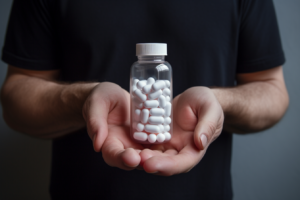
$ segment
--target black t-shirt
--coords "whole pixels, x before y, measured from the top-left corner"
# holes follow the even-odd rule
[[[14,0],[2,55],[3,61],[20,68],[35,70],[61,70],[61,80],[66,82],[83,81],[108,81],[116,83],[128,90],[130,68],[132,63],[137,60],[135,56],[135,43],[168,43],[168,55],[166,59],[173,66],[173,92],[174,96],[193,86],[210,86],[229,87],[235,85],[235,77],[237,73],[249,73],[269,69],[284,64],[284,59],[272,0],[211,0],[207,1],[175,0],[158,1],[154,0],[27,0]],[[221,135],[209,148],[203,159],[189,173],[166,177],[152,175],[138,170],[126,171],[110,167],[104,162],[101,154],[93,151],[92,143],[85,130],[80,130],[65,137],[53,140],[52,168],[50,193],[53,199],[186,199],[232,199],[232,194],[230,170],[232,138],[230,133],[223,131]]]

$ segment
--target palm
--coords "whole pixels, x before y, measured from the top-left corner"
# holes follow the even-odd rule
[[[199,101],[201,100],[197,98],[197,95],[191,95],[189,90],[187,92],[180,95],[175,98],[173,102],[173,114],[174,118],[173,129],[173,135],[171,141],[165,144],[161,144],[153,145],[148,149],[143,150],[140,155],[141,155],[141,164],[146,172],[152,173],[156,172],[160,175],[171,175],[189,171],[191,169],[201,160],[204,155],[206,151],[207,147],[202,150],[199,150],[199,145],[195,146],[195,140],[198,140],[195,137],[195,131],[199,131],[200,127],[198,121],[201,116],[200,112],[205,112],[205,107],[199,109],[199,105],[204,105],[205,102],[197,105],[192,102]],[[216,132],[219,133],[221,132],[223,120],[221,116]],[[201,96],[202,94],[198,94]],[[202,101],[206,101],[205,99]]]
[[[95,87],[87,99],[83,108],[83,115],[86,120],[88,133],[93,142],[94,149],[98,152],[102,149],[102,154],[107,164],[114,167],[118,167],[126,170],[131,169],[140,163],[140,158],[139,153],[142,148],[142,146],[132,141],[129,137],[129,123],[130,115],[129,111],[130,107],[129,99],[129,93],[117,85],[112,83],[104,82]]]

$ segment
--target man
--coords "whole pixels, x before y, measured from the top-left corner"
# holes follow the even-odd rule
[[[284,61],[273,4],[271,0],[197,1],[135,1],[31,0],[27,1],[15,0],[12,9],[2,56],[3,60],[9,64],[7,76],[1,92],[4,118],[9,125],[16,130],[36,137],[53,139],[53,150],[51,184],[50,192],[53,199],[222,199],[232,199],[230,168],[232,133],[247,133],[263,130],[278,122],[288,107],[288,95],[286,90],[281,66]],[[173,107],[174,125],[174,134],[170,143],[160,145],[144,146],[134,143],[129,137],[129,96],[128,92],[130,64],[136,60],[134,50],[135,44],[140,42],[160,42],[168,44],[168,61],[173,65],[174,93]]]

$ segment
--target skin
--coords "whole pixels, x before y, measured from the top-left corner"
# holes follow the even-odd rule
[[[166,176],[187,172],[200,162],[210,144],[221,134],[222,128],[237,133],[249,133],[263,130],[272,126],[282,118],[288,106],[289,100],[283,77],[282,67],[275,68],[255,73],[237,74],[237,86],[232,88],[218,88],[196,87],[190,88],[176,97],[173,101],[173,134],[172,139],[169,143],[156,145],[140,145],[129,138],[129,119],[130,97],[127,91],[115,84],[107,82],[97,83],[76,83],[70,84],[60,83],[56,81],[59,76],[60,71],[31,71],[9,66],[7,76],[1,91],[1,97],[4,119],[9,126],[18,131],[40,138],[57,138],[79,129],[86,127],[96,152],[102,151],[103,158],[108,165],[126,170],[142,169],[149,173]]]

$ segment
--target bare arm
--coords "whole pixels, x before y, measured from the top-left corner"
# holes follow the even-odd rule
[[[289,104],[289,99],[283,76],[282,66],[275,68],[259,72],[246,74],[237,74],[237,87],[229,88],[216,88],[212,89],[223,109],[225,117],[224,128],[225,130],[237,133],[245,133],[261,131],[272,126],[280,120],[284,114]]]
[[[85,122],[82,116],[82,107],[86,98],[97,83],[83,83],[67,84],[59,83],[55,81],[59,75],[59,71],[39,71],[27,70],[9,66],[7,76],[1,91],[1,99],[3,110],[3,115],[6,122],[9,126],[18,131],[42,138],[53,138],[61,136],[70,132],[85,127]]]

